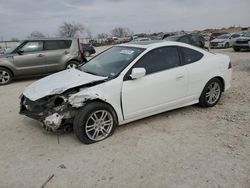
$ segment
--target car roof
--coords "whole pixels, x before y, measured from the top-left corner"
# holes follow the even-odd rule
[[[198,48],[199,50],[200,48],[190,45],[185,43],[172,41],[160,40],[152,40],[150,41],[145,41],[131,42],[117,45],[117,46],[132,47],[141,48],[145,49],[161,47],[166,46],[179,46],[191,48],[196,49]]]

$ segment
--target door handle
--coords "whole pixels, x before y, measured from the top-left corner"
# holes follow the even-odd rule
[[[66,55],[70,53],[68,51],[64,51],[65,56]]]
[[[44,57],[44,55],[42,54],[40,54],[36,57]]]
[[[184,77],[184,75],[179,75],[175,78],[178,80],[179,79],[183,79]]]

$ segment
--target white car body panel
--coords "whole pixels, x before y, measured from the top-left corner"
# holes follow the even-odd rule
[[[229,89],[231,79],[232,69],[227,69],[230,61],[229,56],[217,54],[213,54],[202,49],[183,43],[166,41],[147,45],[131,44],[123,44],[117,46],[137,47],[147,49],[141,54],[121,72],[119,76],[113,79],[91,87],[83,88],[77,93],[70,96],[68,100],[71,105],[75,108],[80,108],[88,101],[96,99],[103,101],[111,105],[117,114],[119,124],[123,124],[162,112],[173,109],[197,103],[204,87],[209,80],[215,77],[221,77],[224,81],[225,89]],[[140,58],[153,49],[166,46],[175,46],[186,47],[201,52],[204,56],[200,61],[151,74],[135,80],[129,80],[123,81],[124,77],[131,68]],[[61,72],[45,78],[33,84],[26,88],[23,94],[31,100],[35,100],[52,94],[59,94],[71,88],[89,83],[106,79],[105,77],[94,76],[77,70],[71,70]]]
[[[25,89],[23,93],[23,94],[31,100],[34,101],[46,96],[58,94],[60,94],[69,89],[75,87],[93,82],[100,81],[106,79],[106,77],[95,76],[78,70],[76,69],[69,69],[51,75],[41,79],[33,83],[27,87]]]
[[[176,103],[178,104],[181,100],[185,98],[188,86],[187,79],[187,72],[184,66],[179,67],[160,72],[148,75],[136,80],[128,80],[123,83],[122,92],[122,100],[124,115],[125,119],[130,119],[145,114],[149,114],[153,112],[158,109],[165,108],[170,104],[173,105]],[[156,90],[158,94],[156,97]]]

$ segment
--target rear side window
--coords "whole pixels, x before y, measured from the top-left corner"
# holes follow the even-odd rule
[[[181,50],[182,48],[183,60],[184,64],[188,64],[193,63],[200,60],[203,56],[203,54],[195,50],[187,48],[182,47]]]
[[[66,44],[67,48],[71,48],[70,47],[72,43],[72,40],[66,40],[64,41]]]
[[[44,48],[46,50],[55,50],[64,49],[68,48],[65,42],[66,41],[45,41]]]
[[[179,66],[180,64],[178,52],[177,47],[164,47],[162,48],[154,49],[143,56],[134,66],[134,68],[145,68],[146,70],[146,74],[149,74],[161,71],[175,67]]]

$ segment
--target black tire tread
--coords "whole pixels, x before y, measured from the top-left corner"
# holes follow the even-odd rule
[[[211,78],[213,79],[209,80],[205,86],[199,99],[199,105],[203,107],[212,107],[216,105],[219,101],[221,97],[223,89],[222,84],[220,79],[216,78]],[[212,105],[207,103],[205,99],[205,95],[206,95],[207,88],[210,84],[211,82],[215,82],[219,83],[221,91],[219,98],[216,103],[215,103]]]
[[[111,106],[103,102],[95,101],[93,101],[88,103],[80,109],[74,119],[73,125],[73,129],[76,136],[82,143],[87,144],[91,144],[96,142],[97,141],[90,140],[84,131],[81,130],[85,130],[85,128],[81,126],[85,125],[84,121],[85,122],[89,114],[90,115],[93,111],[97,110],[104,109],[109,111],[113,117],[114,123],[112,130],[109,136],[105,138],[105,139],[112,135],[114,133],[115,129],[118,124],[118,122],[116,114]]]

